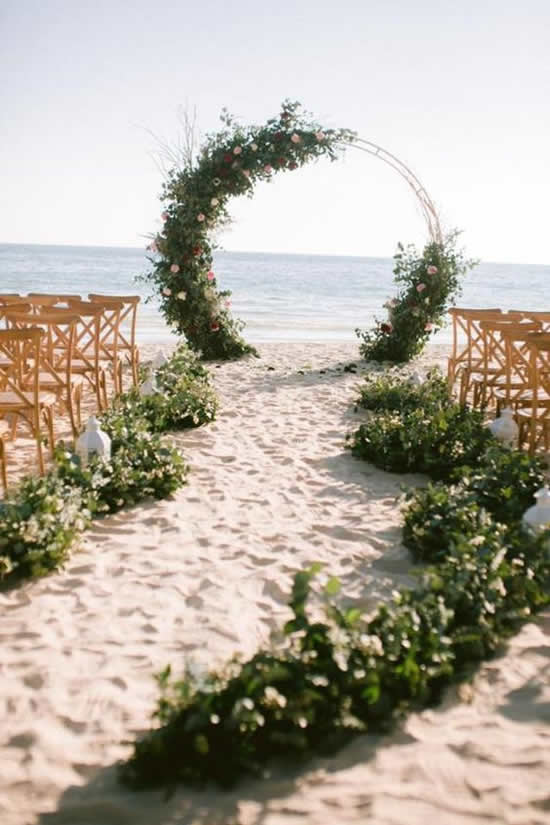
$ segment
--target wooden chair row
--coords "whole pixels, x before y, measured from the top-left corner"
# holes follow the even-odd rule
[[[126,355],[130,363],[133,384],[138,383],[139,353],[135,340],[138,296],[104,296],[91,293],[87,302],[74,295],[44,295],[32,294],[27,296],[13,295],[0,295],[0,318],[4,320],[7,329],[0,331],[0,480],[6,489],[6,441],[16,439],[18,424],[24,421],[36,442],[39,468],[42,474],[45,468],[42,443],[45,434],[48,438],[50,450],[54,448],[54,419],[56,410],[61,409],[68,414],[74,438],[81,428],[81,405],[84,386],[88,385],[94,392],[98,409],[105,409],[108,403],[107,374],[111,376],[115,395],[122,391],[122,357]]]
[[[453,349],[449,362],[448,373],[449,385],[452,390],[458,386],[458,397],[461,403],[468,403],[479,409],[495,407],[497,415],[503,407],[511,407],[516,411],[522,442],[528,441],[531,453],[541,448],[548,449],[548,412],[550,408],[550,394],[547,383],[548,359],[545,348],[550,336],[550,313],[541,311],[512,311],[504,313],[498,308],[481,310],[460,308],[453,308],[450,312],[453,319]]]

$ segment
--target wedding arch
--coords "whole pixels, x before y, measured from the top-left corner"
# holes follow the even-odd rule
[[[395,259],[395,279],[399,286],[398,294],[387,306],[389,318],[366,332],[356,331],[362,341],[360,348],[365,358],[406,361],[420,350],[431,333],[440,323],[449,301],[458,288],[458,277],[469,265],[455,248],[456,233],[443,237],[437,211],[426,190],[412,171],[394,155],[347,129],[324,128],[295,102],[284,101],[280,114],[261,126],[244,126],[224,110],[222,114],[223,129],[207,136],[197,158],[190,158],[168,172],[161,196],[164,206],[162,227],[150,244],[152,271],[146,276],[157,286],[163,314],[178,333],[185,336],[191,348],[201,352],[204,358],[233,359],[255,351],[240,335],[245,324],[231,316],[230,291],[218,288],[218,280],[213,268],[213,244],[210,233],[230,221],[227,206],[230,198],[240,195],[252,196],[256,182],[268,180],[277,172],[294,170],[322,156],[334,161],[342,152],[351,147],[373,155],[397,171],[414,192],[426,223],[429,239],[421,254],[412,247],[399,247]]]

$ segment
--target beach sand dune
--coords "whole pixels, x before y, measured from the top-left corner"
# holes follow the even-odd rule
[[[400,543],[399,497],[402,483],[419,484],[422,477],[388,475],[350,457],[343,437],[361,418],[353,410],[354,388],[361,376],[341,369],[357,357],[356,344],[296,344],[262,345],[262,357],[211,368],[222,405],[214,424],[175,436],[192,468],[187,485],[170,500],[146,504],[95,524],[63,571],[0,595],[2,654],[0,665],[0,822],[4,825],[304,825],[364,822],[382,825],[504,823],[535,825],[550,823],[550,613],[524,628],[501,657],[484,665],[471,684],[450,691],[441,707],[413,715],[391,738],[362,737],[333,757],[314,760],[299,768],[274,766],[267,780],[245,782],[232,792],[178,790],[168,801],[159,793],[131,793],[115,783],[115,763],[130,753],[129,741],[147,728],[157,693],[152,675],[170,662],[178,673],[186,664],[199,670],[219,664],[236,652],[249,657],[288,616],[287,602],[294,572],[315,561],[324,562],[326,573],[341,578],[346,601],[368,609],[412,579],[410,558]],[[425,357],[424,366],[441,355]]]

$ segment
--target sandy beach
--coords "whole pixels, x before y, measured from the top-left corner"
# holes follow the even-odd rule
[[[331,758],[319,758],[298,768],[275,766],[264,781],[246,781],[228,794],[213,788],[198,793],[181,787],[168,801],[161,793],[131,793],[116,783],[115,765],[130,754],[130,741],[148,728],[158,691],[152,676],[170,662],[177,673],[186,662],[200,669],[217,665],[238,651],[246,657],[268,642],[271,631],[287,617],[287,602],[294,572],[316,560],[324,563],[327,574],[340,577],[345,601],[367,610],[397,587],[412,583],[410,556],[400,542],[400,486],[424,483],[423,477],[390,475],[350,457],[344,436],[362,420],[352,406],[362,369],[355,343],[260,344],[261,357],[211,367],[220,400],[220,412],[214,424],[173,436],[191,467],[188,484],[169,500],[147,503],[94,524],[64,570],[0,595],[2,654],[0,665],[0,824],[5,825],[343,825],[358,822],[379,825],[472,825],[476,824],[542,825],[550,820],[550,611],[525,626],[500,656],[484,664],[472,681],[448,692],[441,706],[410,716],[401,729],[387,737],[363,736]],[[414,367],[422,369],[444,360],[444,351],[431,349]],[[342,369],[354,360],[358,373]]]

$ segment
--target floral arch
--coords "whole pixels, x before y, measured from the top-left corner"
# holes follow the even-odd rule
[[[439,325],[452,294],[458,289],[458,276],[468,265],[454,249],[455,234],[443,238],[437,212],[425,189],[410,169],[391,153],[345,129],[324,128],[303,111],[299,103],[285,101],[280,114],[262,126],[243,126],[225,111],[222,115],[223,130],[207,136],[197,160],[187,159],[182,168],[174,168],[168,173],[161,196],[164,205],[162,229],[150,243],[152,272],[146,277],[154,282],[159,292],[162,312],[178,333],[185,336],[191,348],[201,352],[204,358],[233,359],[255,351],[240,335],[244,324],[233,318],[230,309],[230,291],[219,289],[216,273],[212,270],[214,246],[210,234],[230,221],[227,206],[230,198],[239,195],[253,196],[255,182],[268,180],[277,172],[294,170],[322,156],[335,161],[341,152],[350,147],[369,153],[393,167],[414,191],[427,225],[429,240],[421,255],[411,247],[399,247],[394,270],[400,288],[397,297],[389,304],[389,319],[366,332],[356,331],[362,340],[360,350],[366,358],[405,361],[420,350],[432,331]]]

